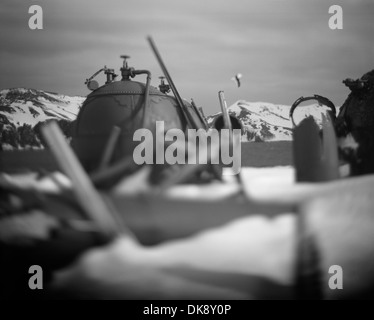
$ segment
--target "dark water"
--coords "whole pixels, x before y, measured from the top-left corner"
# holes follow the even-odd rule
[[[276,142],[246,142],[241,144],[241,153],[242,157],[241,162],[242,167],[267,167],[287,165],[293,165],[292,142],[288,141],[278,141]],[[46,170],[47,171],[54,171],[58,169],[58,167],[51,153],[47,150],[34,150],[32,151],[4,151],[0,152],[0,172],[9,172],[9,173],[29,170],[34,171]]]
[[[292,142],[290,141],[277,141],[275,142],[250,142],[242,143],[241,147],[242,147],[241,153],[242,155],[242,167],[266,167],[291,165],[293,165]]]

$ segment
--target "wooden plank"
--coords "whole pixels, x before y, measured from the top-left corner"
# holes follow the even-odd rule
[[[56,122],[51,122],[42,127],[42,133],[58,163],[64,173],[69,177],[72,182],[72,188],[79,204],[83,209],[90,220],[94,221],[103,232],[108,235],[112,235],[120,233],[122,230],[118,227],[120,226],[112,216],[113,213],[98,192],[97,192],[88,176],[77,158],[67,143]]]

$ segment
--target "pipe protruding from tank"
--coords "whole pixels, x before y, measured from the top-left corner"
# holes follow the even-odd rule
[[[128,65],[128,59],[131,57],[127,55],[122,55],[119,57],[123,59],[123,67],[119,70],[121,70],[122,80],[122,81],[129,80],[133,73],[134,68],[129,68]]]
[[[164,76],[160,76],[159,78],[161,81],[159,87],[159,89],[162,93],[167,94],[169,91],[170,93],[170,85],[166,84],[165,82],[165,78]]]

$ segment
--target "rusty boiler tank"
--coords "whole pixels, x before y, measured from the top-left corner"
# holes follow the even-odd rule
[[[115,81],[116,75],[112,69],[103,68],[85,82],[92,91],[85,100],[78,115],[71,145],[84,167],[89,172],[95,170],[99,164],[114,127],[119,128],[119,135],[111,158],[111,162],[131,157],[134,149],[139,142],[133,142],[133,133],[140,128],[147,128],[154,134],[156,121],[163,121],[165,130],[166,131],[172,128],[178,128],[185,131],[188,121],[185,116],[186,111],[191,118],[202,127],[204,126],[201,115],[196,113],[196,108],[184,100],[184,114],[174,97],[167,95],[170,89],[162,78],[159,90],[151,85],[151,73],[147,70],[136,70],[128,65],[128,56],[121,56],[124,60],[121,70],[121,80]],[[101,71],[104,71],[107,77],[106,83],[101,88],[93,78]],[[146,83],[131,80],[138,75],[146,75]]]

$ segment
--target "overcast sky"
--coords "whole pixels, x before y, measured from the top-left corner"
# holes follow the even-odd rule
[[[81,1],[65,0],[2,0],[0,7],[0,54],[0,88],[25,87],[57,92],[69,95],[85,95],[89,93],[83,81],[105,65],[118,71],[121,65],[120,54],[131,55],[130,65],[138,69],[148,69],[153,73],[152,85],[157,86],[162,73],[146,41],[146,35],[152,35],[182,97],[192,99],[209,114],[219,111],[218,91],[224,89],[228,105],[238,100],[263,101],[289,105],[299,97],[316,93],[327,96],[337,105],[343,104],[349,90],[341,83],[347,77],[358,78],[374,67],[374,0],[198,0],[85,0]],[[30,30],[28,26],[29,15],[28,10],[32,4],[39,4],[44,10],[44,30]],[[339,4],[343,9],[343,30],[329,30],[329,6]],[[231,79],[238,72],[243,74],[242,85],[239,89]],[[138,81],[145,82],[145,77],[136,77]]]

